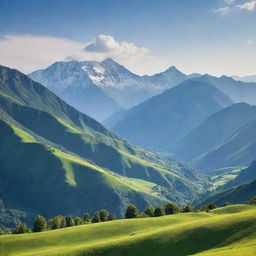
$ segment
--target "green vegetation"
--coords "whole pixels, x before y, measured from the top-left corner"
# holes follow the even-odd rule
[[[17,255],[22,256],[36,255],[63,256],[69,255],[76,256],[117,256],[126,255],[133,256],[144,255],[155,256],[157,251],[157,256],[162,256],[167,255],[170,251],[174,255],[186,256],[190,255],[211,256],[223,256],[234,255],[238,256],[242,255],[251,256],[255,256],[256,246],[255,238],[256,232],[256,210],[254,206],[246,205],[235,205],[216,209],[209,212],[202,212],[182,213],[155,218],[145,218],[129,219],[84,225],[51,231],[19,235],[6,235],[0,237],[0,255],[13,256]]]
[[[210,189],[208,190],[210,191],[214,191],[221,187],[222,186],[235,179],[245,167],[225,167],[227,168],[222,168],[210,173],[212,176],[211,175],[211,180],[212,184]]]
[[[132,205],[131,205],[127,207],[125,215],[125,218],[129,219],[130,218],[135,218],[139,216],[139,212],[136,206]]]
[[[256,195],[256,161],[253,161],[249,167],[238,171],[238,175],[233,179],[221,186],[214,192],[209,194],[207,192],[206,197],[201,204],[207,204],[210,202],[215,202],[217,206],[221,206],[223,205],[227,202],[232,203],[243,203],[247,202],[253,197]],[[232,170],[235,171],[237,170]]]
[[[199,193],[208,187],[208,179],[203,175],[179,163],[160,158],[159,156],[132,145],[120,138],[91,118],[77,111],[40,84],[36,83],[20,72],[0,66],[0,156],[0,176],[1,198],[10,208],[23,210],[26,214],[26,220],[21,219],[16,223],[0,220],[1,224],[12,227],[24,221],[31,225],[35,216],[39,214],[49,219],[59,214],[66,216],[82,216],[84,209],[91,214],[102,207],[102,200],[109,202],[106,210],[113,212],[119,217],[123,215],[127,205],[136,204],[140,210],[149,205],[157,206],[170,200],[180,204],[185,204],[197,197]]]

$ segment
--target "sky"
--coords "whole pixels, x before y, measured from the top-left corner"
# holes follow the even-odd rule
[[[0,0],[0,64],[14,68],[26,73],[46,67],[57,61],[82,60],[96,60],[100,61],[108,57],[112,58],[132,71],[140,75],[157,73],[163,71],[171,66],[175,66],[184,73],[206,73],[218,76],[225,75],[234,75],[243,76],[256,74],[256,1],[252,0]]]

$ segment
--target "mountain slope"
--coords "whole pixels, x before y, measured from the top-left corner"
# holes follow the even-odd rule
[[[255,150],[256,146],[256,120],[255,120],[243,126],[224,139],[220,144],[215,147],[209,152],[201,156],[196,159],[196,166],[203,169],[208,170],[218,169],[227,166],[246,166],[250,164],[252,160],[256,159],[256,154]]]
[[[213,86],[209,84],[192,80],[188,80],[175,87],[167,90],[161,94],[154,97],[127,111],[124,116],[113,128],[114,131],[130,141],[137,144],[148,148],[159,149],[168,148],[180,138],[197,126],[209,116],[219,110],[232,104],[232,101],[220,91]]]
[[[213,76],[207,75],[205,75],[198,78],[196,78],[196,80],[205,82],[209,83],[213,85],[227,95],[236,103],[243,102],[254,105],[256,104],[256,100],[254,96],[256,93],[256,83],[246,83],[241,81],[237,81],[231,78],[232,77],[222,76],[218,78]]]
[[[151,76],[139,76],[131,72],[121,65],[111,59],[107,59],[101,62],[91,61],[85,61],[79,62],[75,61],[67,62],[58,62],[43,70],[36,71],[30,74],[29,77],[47,87],[79,110],[101,121],[105,119],[113,113],[121,108],[130,108],[147,99],[185,80],[187,76],[173,67],[161,73]]]
[[[186,135],[177,142],[175,146],[174,144],[171,149],[182,159],[186,161],[192,161],[197,158],[209,152],[221,144],[226,137],[231,135],[238,129],[250,122],[256,119],[256,106],[251,106],[245,103],[238,103],[231,106],[221,110],[219,112],[215,113],[208,118],[200,125]]]
[[[213,195],[209,197],[200,204],[204,205],[213,202],[217,205],[220,206],[227,202],[232,203],[245,203],[249,201],[252,198],[256,196],[256,180],[253,180],[253,181],[237,186],[232,187],[220,192],[216,193]]]
[[[8,255],[39,255],[49,255],[54,256],[58,255],[109,256],[120,256],[124,255],[135,256],[141,255],[158,256],[162,256],[170,254],[179,256],[200,255],[208,255],[221,256],[234,255],[239,256],[241,255],[254,256],[256,249],[255,237],[256,231],[255,225],[256,215],[255,207],[247,205],[234,205],[214,210],[208,213],[204,212],[178,214],[155,218],[144,218],[106,222],[67,228],[52,231],[20,235],[0,236],[0,252],[4,252]]]
[[[170,200],[181,203],[197,196],[207,184],[205,177],[179,163],[166,161],[151,153],[131,145],[121,139],[94,120],[72,108],[44,87],[16,70],[0,67],[0,127],[1,131],[0,162],[0,174],[5,182],[1,184],[0,198],[4,200],[8,208],[22,209],[27,212],[29,220],[36,214],[41,213],[48,217],[59,214],[74,215],[80,214],[85,210],[92,212],[103,207],[120,215],[128,203],[134,203],[141,207],[151,204],[156,204]],[[52,198],[51,203],[47,198]]]

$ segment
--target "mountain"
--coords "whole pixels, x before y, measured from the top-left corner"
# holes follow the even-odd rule
[[[256,158],[256,150],[255,152],[256,144],[256,119],[243,126],[225,138],[220,144],[213,148],[210,152],[206,152],[205,154],[201,156],[196,159],[196,164],[197,168],[204,169],[205,171],[210,170],[218,169],[223,167],[232,166],[245,166],[249,165],[252,160]]]
[[[249,201],[252,197],[256,196],[256,162],[254,159],[249,166],[240,170],[238,169],[227,173],[228,176],[226,177],[227,181],[221,185],[210,191],[215,191],[211,192],[208,191],[200,197],[200,198],[197,202],[201,202],[200,205],[206,204],[211,202],[215,202],[219,206],[223,205],[225,202],[234,203],[245,203]],[[224,176],[221,174],[222,170],[225,171],[225,169],[223,168],[218,171],[214,171],[215,177],[219,177]]]
[[[232,104],[232,101],[224,94],[219,90],[210,84],[193,80],[188,80],[175,87],[167,90],[161,94],[154,97],[125,112],[122,119],[114,126],[112,128],[115,132],[132,142],[144,147],[156,150],[167,149],[180,138],[196,127],[212,114]]]
[[[168,161],[128,143],[108,130],[95,120],[81,113],[67,104],[39,83],[35,82],[19,71],[0,66],[0,189],[0,197],[8,209],[16,209],[24,211],[28,222],[37,214],[41,214],[48,218],[59,214],[68,215],[81,215],[83,211],[92,212],[104,207],[120,216],[128,204],[135,204],[142,208],[149,204],[156,205],[170,200],[180,203],[185,203],[198,195],[208,184],[206,177],[180,163]]]
[[[224,189],[233,187],[238,186],[242,184],[248,183],[254,180],[256,180],[256,162],[254,159],[249,166],[249,167],[242,169],[239,174],[235,178],[231,180],[222,187],[221,189]]]
[[[180,139],[176,144],[172,146],[170,150],[178,155],[182,160],[187,161],[194,162],[195,166],[198,163],[201,167],[200,161],[204,161],[204,157],[211,152],[215,150],[219,147],[223,147],[223,142],[229,137],[237,130],[256,119],[256,106],[252,106],[245,103],[237,103],[223,109],[207,118],[204,122]],[[241,148],[238,148],[238,157],[240,149],[246,145],[247,141],[242,145],[243,142],[241,137]],[[205,162],[203,168],[207,168],[211,165],[209,162]],[[229,164],[224,161],[221,167],[229,166]],[[228,148],[228,150],[234,153],[233,148]],[[225,152],[225,154],[231,155],[231,153]],[[254,159],[250,159],[251,162]],[[245,163],[244,161],[241,162]]]
[[[242,102],[254,105],[256,104],[256,99],[254,96],[256,93],[256,83],[246,83],[241,81],[237,81],[231,78],[232,77],[222,76],[218,78],[213,76],[208,75],[204,75],[195,79],[199,81],[201,81],[209,83],[213,85],[231,98],[233,102],[237,103]]]
[[[141,78],[141,84],[142,84],[147,87],[150,87],[152,91],[156,91],[158,93],[162,92],[165,90],[175,86],[180,83],[186,80],[187,79],[187,75],[179,71],[176,67],[172,66],[163,72],[150,76],[146,75]]]
[[[161,73],[151,76],[139,76],[129,71],[123,66],[108,58],[101,62],[91,61],[83,61],[57,62],[43,70],[36,71],[30,74],[29,77],[42,84],[82,112],[87,114],[101,121],[105,119],[116,111],[125,108],[130,108],[147,99],[154,95],[158,94],[166,89],[174,86],[186,79],[186,75],[177,70],[174,66]]]
[[[55,63],[46,69],[34,72],[29,75],[32,79],[41,83],[47,87],[52,91],[58,95],[63,99],[76,108],[85,113],[99,120],[101,120],[105,118],[112,113],[119,109],[118,104],[99,87],[94,84],[92,80],[96,81],[96,76],[93,76],[93,70],[94,64],[97,68],[97,63],[93,62],[84,63],[80,63],[75,61],[69,62],[59,62]],[[91,77],[85,71],[87,67],[91,67]],[[99,67],[97,71],[100,71]]]
[[[233,76],[231,77],[235,80],[249,83],[252,82],[256,83],[256,75],[252,75],[251,76],[247,76],[241,77],[237,76]]]
[[[227,202],[235,204],[236,203],[247,203],[252,197],[256,196],[256,179],[252,181],[244,184],[227,189],[221,192],[215,194],[209,197],[204,201],[203,200],[202,205],[212,202],[216,203],[216,205],[220,206]]]

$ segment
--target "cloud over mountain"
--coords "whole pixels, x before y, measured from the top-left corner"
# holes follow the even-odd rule
[[[150,55],[148,50],[144,47],[140,47],[131,42],[123,41],[119,41],[109,35],[99,35],[93,40],[85,43],[71,40],[64,38],[46,36],[24,35],[5,35],[0,40],[0,54],[1,64],[18,69],[26,73],[28,73],[35,70],[44,68],[57,61],[64,61],[77,60],[81,61],[88,60],[92,60],[101,61],[106,58],[112,58],[133,71],[134,72],[140,74],[148,74],[162,71],[162,70],[168,67],[158,58]]]
[[[124,41],[119,41],[115,40],[112,36],[102,34],[97,36],[97,38],[87,43],[84,49],[85,52],[93,52],[113,54],[117,54],[126,57],[136,57],[139,55],[144,55],[148,54],[148,50],[147,49],[143,47],[139,47],[132,43]]]

